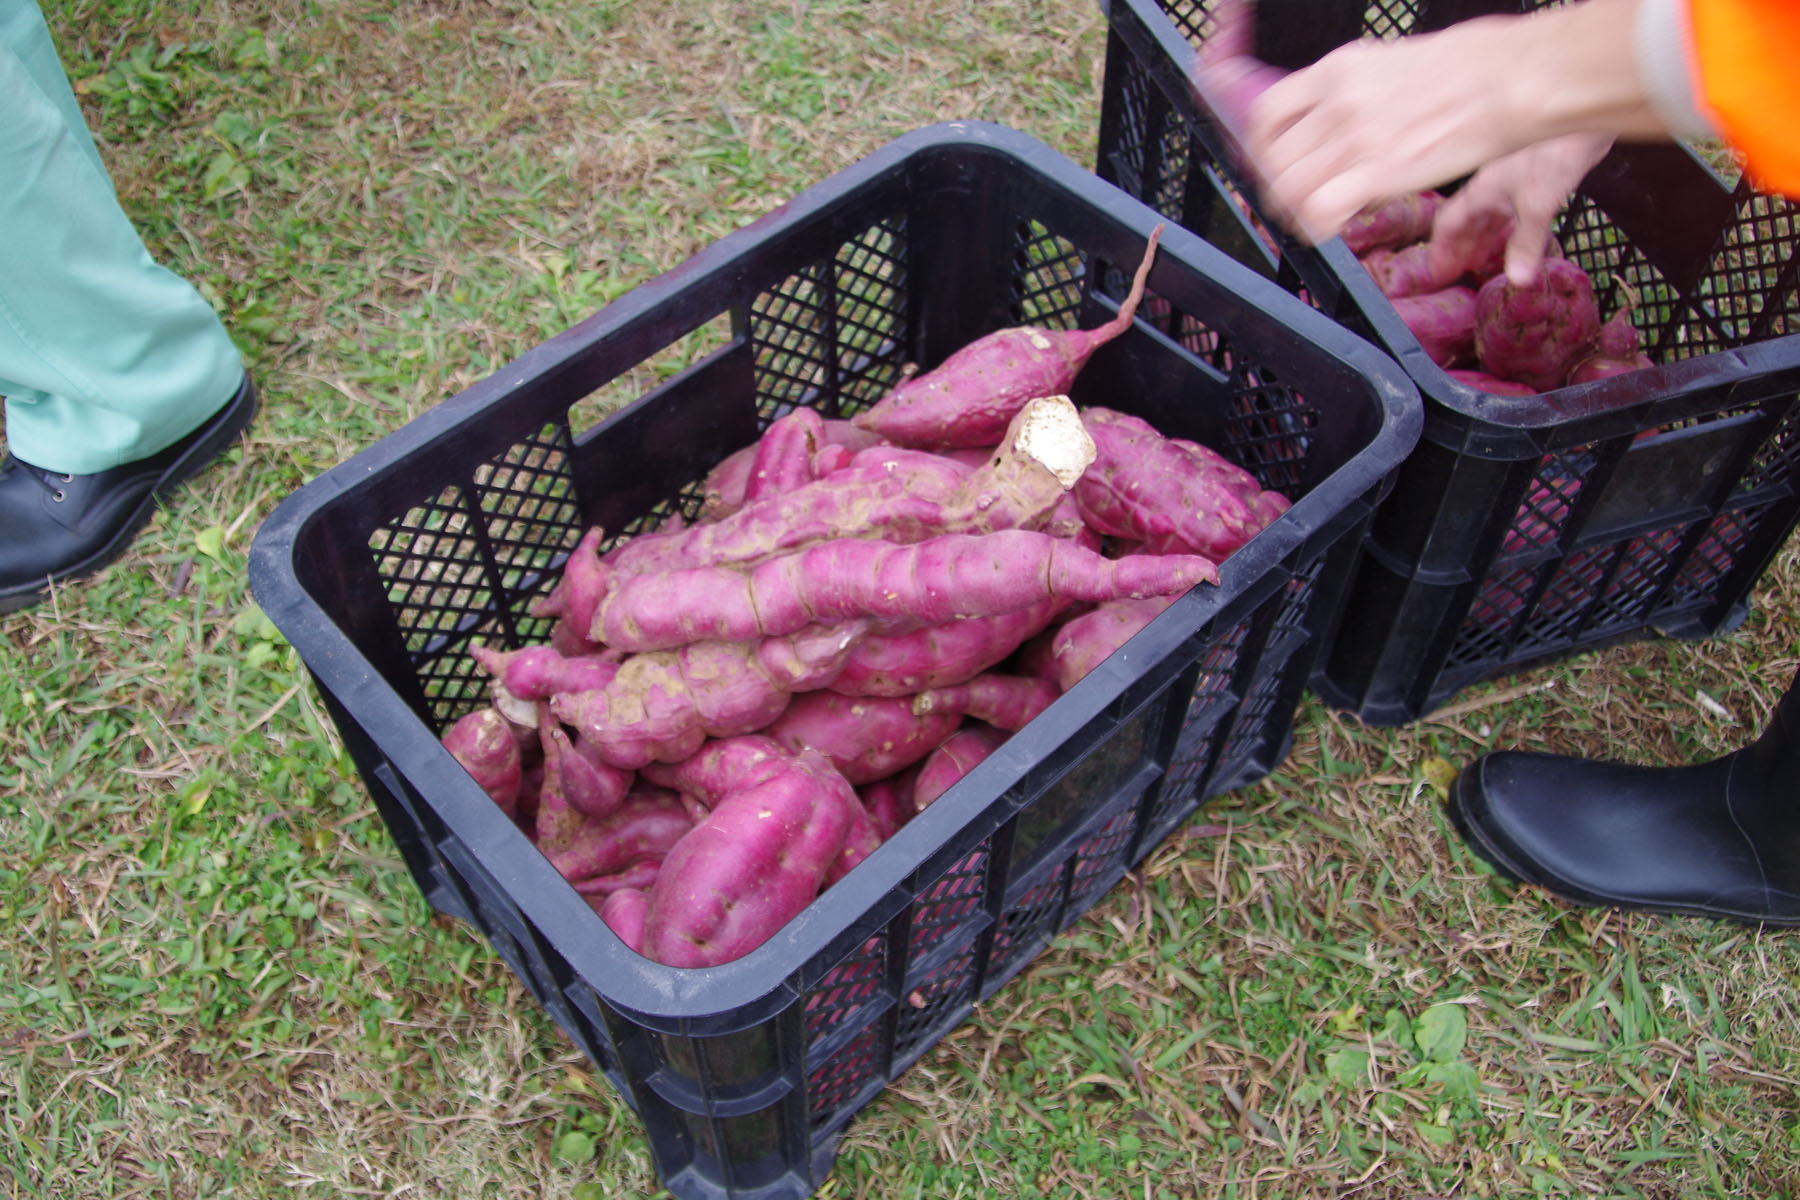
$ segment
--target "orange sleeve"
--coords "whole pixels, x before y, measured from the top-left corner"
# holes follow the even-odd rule
[[[1724,138],[1744,155],[1753,181],[1763,189],[1800,197],[1800,3],[1795,0],[1690,0],[1690,16],[1699,96]]]

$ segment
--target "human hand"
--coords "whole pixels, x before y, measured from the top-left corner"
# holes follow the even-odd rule
[[[1312,65],[1271,84],[1251,106],[1243,140],[1262,182],[1263,202],[1296,234],[1316,242],[1331,238],[1358,212],[1380,200],[1425,190],[1461,176],[1516,147],[1507,140],[1507,123],[1497,112],[1502,81],[1485,77],[1494,70],[1496,43],[1506,39],[1514,18],[1480,18],[1440,32],[1384,41],[1367,38],[1341,46]]]
[[[1433,274],[1451,277],[1470,271],[1492,273],[1481,265],[1502,257],[1506,276],[1514,285],[1525,286],[1535,280],[1549,243],[1551,226],[1587,173],[1603,158],[1614,142],[1610,136],[1591,134],[1568,134],[1505,155],[1480,168],[1437,212],[1431,234],[1429,263]]]
[[[1586,131],[1638,137],[1666,136],[1666,129],[1650,107],[1630,47],[1636,0],[1581,0],[1528,14],[1479,17],[1436,32],[1385,40],[1366,38],[1340,47],[1310,66],[1271,83],[1251,104],[1242,139],[1270,211],[1298,235],[1316,242],[1332,237],[1356,213],[1375,202],[1443,185],[1501,156],[1567,134]]]

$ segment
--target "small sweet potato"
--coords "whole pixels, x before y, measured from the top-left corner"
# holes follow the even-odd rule
[[[936,712],[956,712],[1006,731],[1017,731],[1039,715],[1061,695],[1062,689],[1054,683],[1034,676],[983,673],[964,683],[925,690],[912,698],[913,711],[921,715]]]
[[[522,763],[518,742],[504,717],[491,706],[471,711],[457,721],[443,734],[442,743],[496,805],[510,817],[516,812],[521,782]]]
[[[612,892],[596,908],[601,919],[629,949],[642,954],[645,917],[649,898],[645,891],[634,888],[625,888]]]
[[[1433,265],[1430,243],[1418,242],[1397,248],[1383,248],[1370,251],[1359,259],[1385,296],[1391,299],[1435,292],[1456,283],[1458,276],[1441,274]]]
[[[1116,601],[1097,606],[1093,611],[1068,621],[1055,631],[1049,642],[1049,665],[1050,677],[1061,690],[1066,691],[1171,605],[1174,597],[1149,597],[1140,599]]]
[[[1476,293],[1467,287],[1451,286],[1436,291],[1397,297],[1391,301],[1402,321],[1414,335],[1433,362],[1447,368],[1469,360],[1473,354],[1476,318]]]
[[[964,714],[948,706],[926,713],[915,712],[912,697],[852,698],[824,690],[798,696],[783,714],[765,730],[766,735],[794,754],[809,747],[820,752],[853,784],[866,784],[893,774],[922,759],[960,724]]]
[[[1340,234],[1352,252],[1360,256],[1378,248],[1403,246],[1423,240],[1430,234],[1437,210],[1443,202],[1443,196],[1434,190],[1394,198],[1368,208],[1347,223]]]
[[[947,738],[922,761],[914,778],[911,801],[914,813],[922,811],[988,757],[1006,741],[1009,735],[1006,731],[987,724],[976,722],[964,726]]]

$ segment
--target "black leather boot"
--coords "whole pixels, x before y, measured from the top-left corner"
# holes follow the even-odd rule
[[[0,467],[0,612],[14,611],[38,602],[53,582],[91,574],[121,555],[154,512],[157,501],[212,462],[252,420],[259,401],[248,376],[233,397],[201,427],[157,455],[96,474],[76,475],[49,472],[8,455]]]
[[[1798,675],[1755,743],[1722,758],[1689,767],[1646,767],[1521,752],[1501,752],[1481,757],[1459,774],[1451,790],[1450,810],[1458,828],[1471,847],[1505,873],[1582,904],[1712,916],[1752,923],[1800,925],[1800,679]]]

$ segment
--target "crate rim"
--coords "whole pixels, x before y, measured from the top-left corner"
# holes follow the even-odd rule
[[[249,551],[251,595],[297,651],[315,679],[362,727],[396,731],[379,748],[417,789],[434,797],[437,814],[483,868],[504,884],[526,918],[609,1005],[646,1023],[697,1021],[740,1013],[794,992],[789,983],[817,954],[852,932],[860,912],[825,893],[765,944],[734,962],[703,969],[660,965],[629,951],[469,777],[425,725],[294,578],[300,532],[316,512],[353,494],[401,458],[444,437],[565,359],[572,344],[588,344],[653,315],[689,287],[727,271],[748,251],[837,206],[836,195],[900,170],[911,158],[939,149],[988,151],[1069,191],[1114,223],[1119,233],[1141,239],[1163,224],[1160,251],[1279,319],[1368,383],[1381,419],[1368,445],[1326,478],[1354,499],[1375,492],[1418,440],[1424,420],[1418,390],[1387,354],[1035,138],[987,121],[948,121],[906,133],[640,285],[329,469],[282,500],[260,526]],[[859,892],[879,897],[902,891],[934,847],[943,847],[994,810],[1029,769],[1002,748],[853,872]],[[1152,655],[1167,654],[1329,524],[1323,482],[1221,565],[1218,585],[1188,593],[1134,640],[1133,646]],[[1045,745],[1061,745],[1120,698],[1134,678],[1116,658],[1092,672],[1034,721]]]

